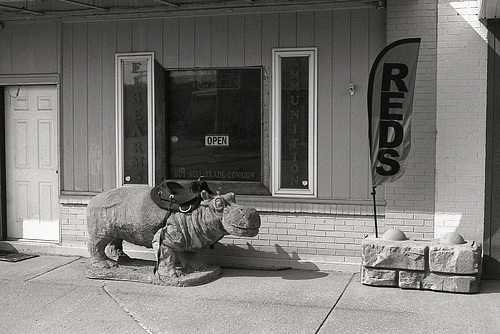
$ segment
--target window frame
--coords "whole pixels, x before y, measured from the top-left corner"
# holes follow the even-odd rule
[[[116,187],[140,185],[147,185],[145,184],[124,184],[124,177],[124,110],[123,67],[122,65],[124,61],[147,61],[147,97],[148,137],[147,141],[148,145],[148,164],[147,168],[148,172],[148,186],[154,186],[155,182],[155,110],[154,87],[154,52],[139,52],[135,53],[119,53],[115,54],[115,92],[116,132]]]
[[[273,131],[271,147],[272,161],[273,167],[271,173],[272,196],[317,198],[317,47],[310,48],[276,48],[272,50],[272,100],[272,131]],[[282,188],[280,185],[281,175],[281,122],[282,118],[281,93],[281,58],[308,57],[309,63],[308,68],[309,72],[308,85],[309,83],[308,102],[308,179],[307,189]]]
[[[259,181],[240,181],[218,180],[207,179],[210,185],[214,189],[221,189],[224,191],[230,191],[247,196],[270,196],[269,176],[266,172],[266,164],[269,157],[269,153],[265,134],[265,121],[264,123],[265,111],[264,101],[265,91],[266,70],[263,65],[243,66],[218,67],[198,67],[176,68],[167,68],[167,77],[170,72],[183,71],[216,70],[236,70],[255,69],[260,71],[260,109],[259,113],[260,131],[260,139],[261,143],[260,148],[260,168],[261,176]],[[180,182],[188,182],[193,180],[180,178],[173,179]]]

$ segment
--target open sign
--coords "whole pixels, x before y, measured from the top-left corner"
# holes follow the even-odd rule
[[[227,135],[206,135],[205,138],[205,146],[229,146],[229,136]]]

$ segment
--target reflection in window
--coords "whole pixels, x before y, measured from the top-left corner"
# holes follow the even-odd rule
[[[251,182],[261,182],[262,176],[261,165],[261,133],[262,81],[261,68],[240,68],[236,69],[214,69],[174,70],[168,72],[168,108],[169,142],[168,177],[179,179],[196,179],[203,175],[209,180]]]

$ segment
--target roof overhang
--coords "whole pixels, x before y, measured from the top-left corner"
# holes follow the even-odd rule
[[[126,1],[126,5],[114,0],[0,0],[0,22],[11,21],[36,20],[52,20],[56,19],[61,21],[133,19],[191,15],[192,16],[214,14],[233,14],[253,12],[293,11],[308,10],[317,10],[335,8],[361,8],[370,7],[385,8],[385,0],[154,0]]]
[[[500,0],[480,0],[480,4],[479,17],[480,20],[487,20],[500,19]]]

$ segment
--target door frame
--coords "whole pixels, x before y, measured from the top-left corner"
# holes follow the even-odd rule
[[[58,191],[60,195],[61,177],[62,173],[60,171],[61,166],[60,162],[61,157],[60,152],[61,145],[60,141],[61,113],[60,74],[28,74],[26,75],[0,75],[0,131],[5,134],[5,107],[4,92],[6,86],[23,86],[46,85],[55,85],[57,90],[58,98],[57,123],[57,169],[59,170],[58,177]],[[5,135],[1,135],[0,138],[0,240],[7,240],[7,214],[6,191],[6,164],[5,141]]]
[[[495,188],[500,186],[500,179],[497,177],[498,171],[494,170],[500,158],[500,63],[500,56],[497,52],[498,48],[498,39],[500,36],[500,24],[489,20],[487,23],[489,46],[488,50],[487,73],[487,93],[486,126],[485,193],[484,232],[483,245],[483,264],[482,277],[485,279],[499,279],[500,275],[500,245],[499,243],[500,231],[499,211],[495,202]]]

